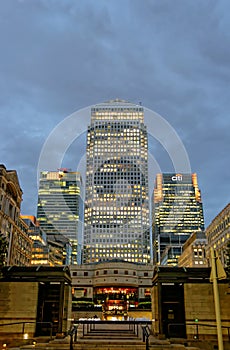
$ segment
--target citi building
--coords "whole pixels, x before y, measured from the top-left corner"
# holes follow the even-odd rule
[[[198,185],[197,174],[187,174],[162,173],[164,174],[157,174],[153,194],[153,199],[152,203],[153,211],[152,215],[153,225],[154,258],[154,262],[163,265],[177,265],[178,259],[182,252],[182,247],[185,242],[191,235],[194,231],[204,231],[204,226],[203,207],[201,199],[201,194]]]

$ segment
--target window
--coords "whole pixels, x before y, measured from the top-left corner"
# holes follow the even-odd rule
[[[104,270],[104,274],[107,274],[107,270]]]
[[[88,276],[88,272],[85,271],[84,274],[84,276]]]
[[[128,270],[125,270],[125,275],[128,275]]]
[[[148,276],[148,272],[144,272],[144,276],[147,277]]]
[[[73,272],[73,276],[77,276],[77,272]]]
[[[114,274],[118,274],[118,270],[114,270]]]

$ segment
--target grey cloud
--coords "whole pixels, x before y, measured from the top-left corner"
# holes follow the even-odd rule
[[[202,191],[207,224],[229,200],[229,178],[226,165],[229,161],[230,98],[229,94],[230,50],[230,5],[228,0],[202,2],[178,0],[145,1],[135,0],[90,1],[58,0],[8,0],[0,3],[0,34],[1,46],[0,69],[0,100],[1,108],[0,117],[1,129],[0,158],[8,167],[17,169],[24,192],[23,211],[29,213],[35,214],[36,200],[36,169],[41,148],[49,134],[58,123],[75,110],[109,99],[119,97],[138,103],[142,101],[143,105],[157,112],[165,118],[177,132],[186,146],[193,171],[198,173],[198,179]],[[167,171],[171,166],[165,153],[158,144],[151,141],[152,152],[163,170]],[[80,144],[74,143],[69,149],[64,161],[73,169],[78,161],[76,155],[76,146],[84,153],[84,143],[82,139]]]

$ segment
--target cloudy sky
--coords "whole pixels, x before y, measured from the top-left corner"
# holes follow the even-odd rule
[[[142,105],[158,114],[167,122],[170,129],[175,131],[185,148],[189,158],[192,171],[197,173],[203,200],[206,226],[229,201],[230,193],[229,158],[230,144],[230,0],[92,0],[0,0],[0,35],[1,39],[0,68],[0,120],[1,124],[0,161],[9,169],[17,169],[21,186],[24,192],[22,210],[23,214],[36,214],[37,190],[37,171],[40,157],[44,144],[54,134],[56,148],[68,147],[61,165],[75,169],[84,157],[85,151],[84,133],[88,120],[87,113],[91,105],[115,98],[121,98]],[[151,156],[154,160],[153,172],[159,170],[166,172],[172,171],[172,165],[166,160],[168,151],[171,162],[173,150],[165,150],[157,135],[149,134]],[[82,109],[83,111],[73,114],[78,118],[75,141],[62,145],[73,128],[71,114]],[[148,121],[151,125],[151,130],[159,130],[153,115]],[[52,163],[47,152],[48,164]],[[166,140],[168,134],[164,128]]]

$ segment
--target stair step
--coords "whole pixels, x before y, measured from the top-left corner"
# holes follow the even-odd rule
[[[112,338],[125,339],[136,339],[139,337],[137,336],[122,335],[116,334],[109,334],[111,335],[105,334],[107,335],[103,334],[87,334],[87,335],[80,337],[78,337],[78,339],[82,339],[86,338],[85,339],[89,338],[98,339],[96,338],[101,339],[108,339],[108,340]]]
[[[113,344],[105,343],[83,343],[74,344],[74,350],[95,350],[93,349],[102,350],[145,350],[146,348],[145,344],[131,344],[116,342],[118,343],[111,343]],[[20,350],[27,350],[31,349],[42,350],[69,350],[69,344],[54,344],[50,345],[44,344],[38,344],[34,347],[33,345],[29,345],[21,347],[20,346]]]
[[[111,344],[103,345],[99,344],[95,345],[86,344],[86,345],[77,344],[76,346],[75,344],[74,350],[95,350],[93,349],[100,350],[146,350],[146,345],[138,344],[138,345],[120,344]]]
[[[100,342],[98,342],[92,339],[87,339],[89,340],[82,340],[77,342],[76,344],[127,344],[132,345],[145,344],[140,340],[130,340],[128,339],[124,341],[125,340],[110,340],[112,341],[104,340],[100,340]]]
[[[147,349],[145,345],[135,345],[137,346],[126,344],[102,344],[104,345],[98,344],[75,344],[74,346],[74,350],[143,350]],[[24,347],[20,347],[20,350],[27,350],[31,349],[42,350],[56,350],[60,349],[65,350],[69,350],[69,346],[63,345],[61,346],[63,347],[59,347],[53,346],[45,347],[35,346],[37,347],[30,346]],[[162,348],[158,348],[160,349],[162,350]]]

